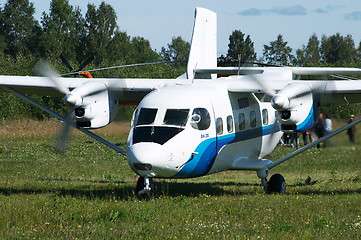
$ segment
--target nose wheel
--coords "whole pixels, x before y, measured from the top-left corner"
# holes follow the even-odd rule
[[[154,191],[154,182],[152,178],[146,177],[139,177],[139,178],[137,182],[136,189],[136,194],[140,197],[149,197],[153,195]]]

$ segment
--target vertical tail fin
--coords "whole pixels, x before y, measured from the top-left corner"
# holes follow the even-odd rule
[[[215,13],[207,9],[197,7],[195,11],[195,18],[191,43],[190,51],[187,68],[187,75],[188,79],[192,79],[196,78],[201,79],[209,79],[217,77],[215,74],[195,74],[195,69],[208,68],[217,68],[217,17]]]

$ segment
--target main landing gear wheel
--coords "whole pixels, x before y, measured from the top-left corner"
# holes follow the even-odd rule
[[[146,177],[139,177],[136,187],[136,193],[139,198],[144,198],[148,199],[153,195],[154,191],[154,182],[152,178]]]
[[[272,193],[277,193],[284,194],[286,190],[285,180],[283,176],[280,174],[274,174],[272,176],[268,182],[267,192],[271,194]]]

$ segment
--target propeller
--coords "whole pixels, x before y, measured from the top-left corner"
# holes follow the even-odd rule
[[[286,110],[290,107],[290,103],[293,99],[301,97],[311,93],[311,88],[306,84],[301,82],[297,83],[292,83],[286,86],[286,87],[282,89],[278,92],[274,89],[269,86],[268,86],[266,82],[261,80],[260,78],[261,77],[251,73],[250,78],[252,79],[257,83],[262,91],[266,94],[271,97],[271,103],[272,107],[278,111]]]
[[[41,75],[48,78],[51,82],[52,81],[56,90],[65,95],[64,101],[71,107],[66,115],[66,119],[69,121],[64,121],[61,128],[58,138],[56,140],[54,147],[57,152],[61,153],[65,153],[67,145],[69,140],[70,130],[72,120],[71,120],[74,113],[74,106],[76,105],[77,101],[76,97],[72,94],[70,92],[69,88],[64,85],[58,77],[57,78],[58,74],[45,60],[41,60],[36,64],[35,69],[36,72]]]
[[[69,88],[68,88],[62,84],[61,80],[57,77],[58,75],[58,73],[44,60],[40,60],[35,66],[35,68],[34,68],[37,73],[45,77],[46,77],[53,82],[54,86],[55,89],[62,93],[66,95],[66,94],[70,93],[70,92]]]

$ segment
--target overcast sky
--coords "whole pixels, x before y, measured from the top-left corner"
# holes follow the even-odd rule
[[[146,0],[129,1],[115,0],[106,0],[117,12],[119,30],[126,31],[129,36],[141,36],[149,40],[153,48],[159,51],[164,46],[171,42],[171,37],[180,36],[185,40],[190,41],[195,7],[205,7],[217,13],[218,19],[218,54],[224,54],[228,51],[229,36],[233,30],[240,30],[251,37],[259,58],[262,54],[263,45],[275,40],[278,34],[282,34],[284,38],[294,50],[301,48],[303,44],[307,44],[309,37],[315,32],[319,38],[324,34],[328,36],[337,33],[344,35],[351,34],[358,48],[361,37],[361,0],[305,0],[301,1],[291,0],[255,0],[251,1],[229,0]],[[49,0],[29,0],[35,4],[36,12],[36,18],[40,19],[43,11],[48,12],[50,5]],[[99,6],[101,1],[89,0],[69,0],[70,5],[79,7],[84,15],[87,10],[87,4],[91,3]],[[2,7],[8,0],[0,0]]]

